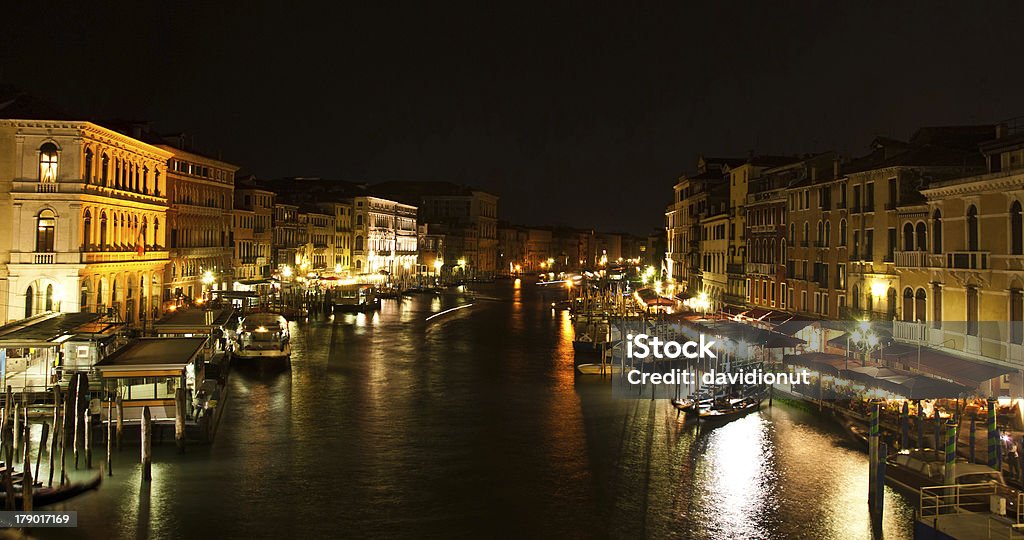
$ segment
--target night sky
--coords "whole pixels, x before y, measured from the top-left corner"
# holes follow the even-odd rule
[[[908,137],[916,126],[992,122],[1024,114],[1021,7],[925,2],[912,6],[865,2],[794,4],[782,9],[752,1],[699,9],[679,1],[676,10],[512,3],[467,8],[448,3],[386,3],[389,9],[303,6],[284,11],[274,3],[247,2],[237,7],[185,7],[180,3],[142,2],[117,12],[101,10],[91,1],[43,9],[33,1],[6,6],[7,29],[0,50],[0,83],[13,84],[87,117],[150,120],[160,132],[187,131],[202,151],[236,163],[261,177],[315,176],[353,180],[453,180],[500,194],[502,217],[521,223],[555,223],[643,233],[660,226],[675,178],[693,168],[697,155],[793,154],[835,149],[848,156],[863,153],[874,134]]]

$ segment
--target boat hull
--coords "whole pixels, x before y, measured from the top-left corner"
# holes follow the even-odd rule
[[[576,368],[581,375],[621,374],[622,370],[619,365],[609,364],[604,364],[603,366],[600,364],[579,364]]]
[[[285,344],[284,349],[237,349],[231,353],[234,358],[248,359],[276,359],[289,358],[291,349],[290,344]]]

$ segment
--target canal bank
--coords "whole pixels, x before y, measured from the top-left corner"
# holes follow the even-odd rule
[[[115,474],[98,490],[63,506],[79,511],[79,529],[34,531],[44,538],[196,537],[214,534],[252,538],[314,536],[530,535],[548,537],[661,537],[868,538],[867,459],[831,423],[806,412],[776,405],[700,436],[679,420],[668,401],[614,400],[606,383],[573,375],[572,327],[565,313],[552,311],[549,298],[525,282],[473,286],[480,294],[473,300],[457,292],[384,301],[380,312],[349,314],[292,325],[291,367],[233,369],[230,395],[216,440],[210,446],[191,446],[180,456],[171,443],[154,448],[153,484],[140,483],[137,449],[124,449],[115,456]],[[887,491],[886,538],[910,538],[913,511],[902,496]],[[427,317],[469,302],[475,305],[426,321]]]

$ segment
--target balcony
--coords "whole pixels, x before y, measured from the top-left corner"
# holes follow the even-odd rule
[[[864,213],[872,213],[875,211],[874,204],[866,204],[862,207],[861,212]]]
[[[170,252],[163,250],[147,251],[140,256],[136,250],[118,251],[54,252],[10,252],[11,264],[77,264],[103,262],[123,262],[167,260]]]
[[[746,263],[745,267],[747,274],[752,274],[772,276],[776,276],[776,264],[772,263]]]
[[[153,251],[146,251],[140,255],[137,251],[132,250],[128,251],[95,251],[81,252],[81,263],[116,262],[130,262],[160,260],[165,260],[169,258],[169,252],[165,250]]]
[[[929,339],[929,328],[927,324],[923,322],[907,321],[893,321],[893,337],[897,340],[914,343],[927,343]]]
[[[810,243],[808,240],[803,240],[799,242],[799,246],[804,248],[809,247]]]
[[[944,254],[944,258],[945,268],[954,269],[985,270],[990,269],[990,263],[989,252],[971,251],[962,251],[960,252],[948,252]]]
[[[744,265],[736,263],[727,263],[727,273],[732,274],[744,274]]]

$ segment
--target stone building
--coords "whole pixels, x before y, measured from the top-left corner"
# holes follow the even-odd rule
[[[170,302],[183,296],[194,299],[202,298],[205,290],[214,289],[227,290],[233,279],[233,257],[230,243],[234,197],[234,176],[238,166],[168,144],[158,146],[171,153],[167,175],[167,229],[169,256],[170,260],[165,273],[164,302]]]
[[[352,259],[354,263],[353,274],[375,274],[383,271],[397,277],[408,276],[414,274],[417,261],[417,207],[378,197],[368,196],[358,196],[353,198],[353,230]]]
[[[249,177],[237,180],[234,194],[233,227],[231,243],[234,248],[234,280],[244,285],[246,281],[258,281],[271,277],[270,259],[272,254],[274,233],[272,225],[274,213],[275,192],[257,186],[254,177]]]
[[[94,123],[20,109],[18,99],[13,99],[0,109],[0,226],[0,320],[9,321],[48,311],[104,311],[109,309],[131,325],[158,317],[168,252],[166,246],[166,168],[171,152]]]

